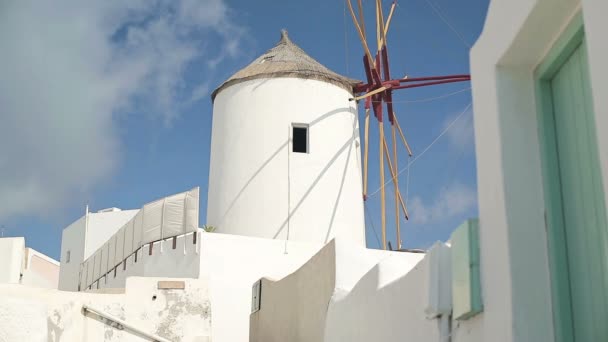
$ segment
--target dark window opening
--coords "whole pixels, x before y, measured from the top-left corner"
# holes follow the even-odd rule
[[[308,126],[293,126],[293,134],[292,151],[298,153],[308,153]]]

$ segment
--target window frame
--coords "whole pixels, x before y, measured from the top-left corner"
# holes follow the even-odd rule
[[[292,123],[291,128],[290,135],[291,149],[291,153],[306,154],[310,154],[310,125],[305,123]],[[305,152],[295,151],[294,148],[295,147],[294,140],[295,136],[294,132],[296,128],[301,129],[305,129],[306,131],[306,143]]]

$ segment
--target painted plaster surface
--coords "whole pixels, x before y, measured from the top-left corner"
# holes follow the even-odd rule
[[[249,341],[254,342],[271,341],[322,341],[328,300],[334,292],[335,280],[335,243],[333,239],[298,270],[280,280],[275,280],[263,278],[261,283],[262,293],[259,311],[251,314],[250,319],[250,332]]]
[[[60,255],[61,266],[59,280],[59,289],[69,291],[78,291],[79,275],[81,271],[81,264],[85,259],[89,257],[139,211],[137,210],[125,210],[123,211],[118,211],[95,213],[91,213],[84,215],[64,229],[62,233],[61,256]],[[68,250],[70,255],[68,262]]]
[[[126,304],[126,314],[129,322],[155,334],[166,338],[172,341],[203,341],[211,338],[211,328],[212,316],[208,285],[208,279],[192,280],[185,281],[185,289],[158,289],[158,282],[168,278],[139,278],[135,277],[127,279]]]
[[[70,292],[36,288],[19,285],[0,285],[0,341],[51,341],[55,342],[84,341],[148,341],[150,340],[129,329],[91,313],[84,313],[82,309],[84,304],[125,321],[148,333],[154,334],[173,341],[209,341],[211,326],[211,314],[207,280],[178,280],[185,282],[185,290],[157,289],[157,282],[168,278],[130,278],[125,293],[117,294]]]
[[[57,288],[59,273],[59,263],[51,258],[30,248],[25,248],[25,239],[22,237],[14,238],[0,238],[0,283],[24,284],[36,287]]]
[[[116,288],[124,288],[128,277],[165,277],[198,278],[200,271],[200,263],[201,257],[200,253],[201,243],[200,233],[196,245],[193,241],[193,234],[187,234],[176,238],[176,245],[174,249],[172,239],[159,242],[153,244],[151,254],[149,245],[144,245],[137,253],[137,262],[134,254],[127,257],[122,263],[111,269],[97,281],[93,282],[90,276],[92,284],[91,289]]]
[[[199,187],[191,190],[162,198],[146,204],[114,234],[105,237],[106,239],[90,257],[86,258],[84,264],[80,266],[79,287],[83,289],[89,287],[101,277],[105,276],[111,271],[125,263],[125,259],[131,256],[152,244],[156,244],[162,248],[171,238],[181,236],[198,231]],[[191,276],[189,275],[173,274],[169,271],[165,276]],[[175,249],[173,245],[169,248]],[[89,217],[89,222],[93,218]]]
[[[605,37],[608,25],[600,13],[606,13],[608,4],[602,0],[493,0],[490,5],[483,33],[471,51],[471,73],[472,71],[479,200],[482,290],[484,301],[484,314],[455,326],[454,336],[457,340],[488,341],[553,341],[552,307],[551,303],[547,243],[544,218],[544,204],[539,148],[534,71],[576,13],[582,9],[588,48],[596,127],[599,133],[608,129],[606,115],[608,104],[606,78],[608,71],[605,61],[608,55]],[[598,147],[602,170],[604,194],[608,195],[608,146],[606,134],[598,133]]]
[[[0,283],[11,283],[18,284],[20,281],[20,275],[24,265],[23,265],[25,246],[25,240],[21,237],[16,238],[0,238]]]
[[[304,265],[292,274],[280,280],[263,279],[260,310],[251,315],[251,341],[342,341],[346,340],[363,341],[389,341],[389,339],[377,339],[385,334],[399,336],[392,324],[405,325],[409,327],[409,323],[403,323],[400,318],[403,307],[398,303],[418,306],[412,309],[412,318],[422,314],[413,324],[427,321],[423,315],[425,295],[424,274],[412,276],[410,291],[400,292],[405,286],[398,287],[394,284],[405,275],[417,268],[424,255],[420,254],[369,250],[338,239],[330,242]],[[437,327],[429,322],[427,326],[421,326],[419,335],[426,338],[434,336],[430,330]],[[389,332],[378,334],[375,327],[379,324],[386,327]]]
[[[214,100],[207,219],[208,223],[216,227],[217,232],[295,241],[307,241],[324,244],[334,237],[349,239],[361,246],[365,245],[358,121],[355,101],[347,101],[353,96],[342,88],[325,82],[295,78],[273,78],[252,80],[236,84],[222,90]],[[309,153],[291,153],[290,135],[293,124],[309,125]]]
[[[78,291],[78,280],[80,269],[80,264],[84,261],[85,237],[86,216],[83,216],[62,230],[62,236],[60,262],[61,263],[58,289],[66,291]],[[67,258],[68,250],[70,253],[70,259]]]
[[[46,306],[41,302],[24,298],[14,298],[2,297],[2,301],[0,304],[0,342],[24,341],[43,342],[47,342],[47,317]]]
[[[134,210],[126,210],[110,212],[93,213],[89,213],[88,222],[87,240],[84,255],[85,259],[89,257],[115,234],[121,227],[135,216],[139,212],[138,208]]]
[[[249,316],[251,312],[251,304],[252,284],[262,278],[281,279],[297,269],[306,262],[319,250],[321,246],[314,244],[256,238],[216,233],[203,234],[201,249],[200,277],[209,277],[213,317],[212,340],[218,342],[249,341]]]
[[[340,289],[332,298],[328,308],[326,328],[324,341],[394,341],[398,340],[417,341],[440,341],[440,333],[438,319],[427,319],[424,311],[428,295],[428,261],[426,257],[412,268],[400,258],[395,257],[382,260],[365,274],[352,290],[348,291]]]
[[[296,270],[322,247],[316,244],[256,238],[218,233],[206,233],[201,230],[195,244],[191,234],[177,237],[175,250],[171,239],[157,243],[153,245],[151,256],[147,245],[139,251],[137,263],[133,255],[126,259],[125,270],[121,264],[116,270],[116,278],[112,270],[92,286],[91,292],[107,289],[128,287],[133,277],[159,277],[208,278],[213,318],[212,336],[214,341],[247,341],[249,334],[249,320],[252,284],[264,276],[278,280]]]
[[[36,328],[35,336],[42,336],[40,341],[119,341],[122,336],[122,331],[115,331],[111,333],[112,337],[106,338],[106,332],[109,328],[103,322],[86,318],[82,312],[82,304],[90,304],[108,311],[118,316],[125,315],[121,313],[124,302],[124,296],[114,295],[88,294],[36,288],[19,285],[0,286],[0,311],[6,310],[12,314],[1,324],[0,331],[5,330],[13,336],[25,334],[24,329],[30,329],[26,327],[18,328],[21,317],[31,317],[27,320],[32,322],[32,326]],[[10,339],[7,341],[28,341],[28,339]],[[32,308],[37,308],[36,315],[32,314]],[[13,303],[22,303],[17,306]]]
[[[21,284],[25,285],[57,289],[58,285],[60,266],[58,262],[51,258],[30,248],[25,248],[25,267],[21,281]]]
[[[605,63],[608,51],[605,39],[608,24],[601,14],[608,10],[606,0],[493,0],[490,5],[483,33],[471,51],[471,64],[476,145],[480,222],[481,277],[484,311],[481,315],[455,325],[454,340],[470,341],[554,341],[551,303],[547,243],[544,216],[544,203],[539,148],[534,71],[575,14],[582,10],[589,55],[589,60],[598,143],[604,190],[608,194],[608,138],[600,132],[607,130],[608,100],[606,96],[608,68]]]

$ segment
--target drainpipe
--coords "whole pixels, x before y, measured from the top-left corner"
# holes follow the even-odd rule
[[[449,245],[440,242],[436,242],[428,251],[425,257],[428,263],[428,298],[425,309],[425,313],[428,319],[439,319],[439,342],[451,342],[451,325],[452,297],[451,250]]]
[[[449,314],[444,314],[439,317],[440,333],[440,342],[451,342],[452,338],[451,337],[451,330],[450,332],[451,321],[450,323],[451,318]]]

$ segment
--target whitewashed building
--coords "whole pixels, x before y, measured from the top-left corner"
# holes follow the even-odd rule
[[[608,327],[604,323],[608,317],[608,228],[606,222],[606,195],[608,188],[608,92],[607,75],[608,42],[606,38],[608,2],[601,0],[538,0],[496,1],[491,2],[483,33],[471,51],[480,219],[480,244],[484,314],[460,325],[455,335],[464,340],[525,341],[593,341],[608,340]]]
[[[289,39],[287,32],[283,31],[279,43],[231,77],[213,92],[213,121],[210,164],[207,223],[218,228],[216,232],[294,241],[308,241],[324,245],[334,237],[341,237],[365,247],[365,233],[363,209],[358,116],[355,102],[350,101],[355,81],[334,73],[309,56]]]
[[[348,100],[351,81],[329,71],[299,50],[283,33],[280,43],[214,91],[214,119],[207,222],[217,227],[215,234],[198,228],[198,194],[194,190],[155,201],[119,219],[116,211],[101,213],[87,224],[87,215],[64,230],[60,287],[81,292],[36,289],[18,284],[0,285],[0,340],[103,341],[372,341],[576,341],[608,341],[608,223],[605,193],[608,187],[608,110],[608,86],[603,81],[608,74],[607,1],[601,0],[492,0],[482,35],[471,51],[480,218],[466,221],[454,231],[449,243],[437,243],[425,254],[369,250],[364,245],[356,108]],[[93,220],[111,218],[103,232],[91,233]]]
[[[608,187],[608,97],[606,61],[608,57],[607,23],[608,2],[601,0],[492,0],[483,32],[471,52],[471,63],[478,177],[479,219],[470,221],[453,232],[448,261],[431,252],[407,274],[393,277],[389,283],[382,280],[380,268],[361,279],[343,299],[330,300],[323,320],[315,326],[324,331],[325,341],[390,341],[399,340],[434,341],[607,341],[608,337],[608,234],[606,198]],[[311,308],[305,306],[294,315],[288,304],[268,305],[268,301],[297,292],[298,283],[287,289],[289,277],[275,282],[262,281],[260,309],[251,315],[256,341],[282,341],[290,332],[271,326],[266,322],[292,320],[298,322]],[[289,278],[305,273],[318,261],[313,259]],[[304,334],[288,340],[313,341]],[[339,311],[337,322],[328,318]]]
[[[88,207],[84,215],[64,229],[62,233],[61,254],[60,259],[61,265],[59,286],[59,290],[71,291],[75,291],[79,290],[79,279],[81,272],[81,268],[84,261],[90,257],[120,229],[123,225],[134,217],[138,210],[121,210],[117,208],[111,208],[100,210],[95,213],[88,213]]]
[[[7,237],[5,238],[0,238],[0,284],[20,284],[37,287],[57,289],[58,285],[60,267],[57,261],[31,248],[26,247],[25,240],[23,237]]]

